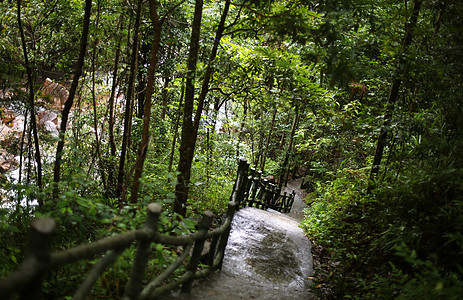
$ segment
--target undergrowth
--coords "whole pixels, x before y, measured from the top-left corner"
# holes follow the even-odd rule
[[[332,175],[332,180],[317,183],[315,191],[305,197],[309,205],[305,212],[306,216],[301,226],[309,237],[314,241],[315,281],[313,290],[322,298],[333,299],[345,298],[350,299],[459,299],[463,292],[463,246],[463,238],[461,231],[463,224],[463,186],[460,179],[463,169],[450,168],[440,163],[440,167],[431,166],[406,170],[395,182],[388,178],[368,196],[365,192],[368,181],[365,170],[343,169]]]

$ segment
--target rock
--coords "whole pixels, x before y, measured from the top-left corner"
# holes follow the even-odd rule
[[[18,115],[11,123],[10,122],[12,131],[21,134],[24,128],[24,116],[22,115]]]
[[[232,229],[223,266],[223,271],[232,276],[246,277],[249,282],[255,281],[261,285],[266,285],[274,289],[281,289],[281,292],[290,290],[303,292],[308,290],[310,282],[306,279],[312,272],[310,242],[300,228],[298,222],[284,214],[273,211],[266,211],[249,207],[236,212],[232,225]]]
[[[38,125],[40,126],[44,124],[45,122],[50,121],[54,123],[56,125],[58,125],[58,117],[56,113],[49,111],[41,111],[38,115]]]
[[[9,110],[11,109],[1,107],[0,110],[0,118],[3,124],[5,125],[9,125],[9,123],[13,121],[16,117],[16,116],[13,111]]]
[[[190,294],[182,294],[178,292],[163,296],[162,299],[181,300],[220,299],[226,300],[249,299],[268,300],[291,299],[314,299],[314,295],[309,290],[311,283],[310,277],[313,271],[313,263],[311,251],[311,244],[299,226],[299,222],[281,213],[274,211],[266,211],[255,208],[248,207],[238,211],[235,215],[221,271],[202,281],[196,282]]]
[[[0,147],[6,150],[10,153],[16,154],[19,149],[21,138],[22,133],[24,125],[24,116],[18,116],[6,125],[0,119]]]
[[[69,95],[69,93],[66,88],[62,85],[53,81],[47,77],[44,83],[38,94],[42,100],[50,100],[46,102],[51,102],[51,108],[61,111]]]
[[[43,127],[44,131],[54,137],[58,137],[59,136],[59,132],[57,128],[57,125],[51,121],[50,122],[49,120],[44,122]]]
[[[3,174],[5,173],[12,168],[17,166],[17,163],[13,155],[9,153],[5,150],[4,149],[0,149],[0,173]]]

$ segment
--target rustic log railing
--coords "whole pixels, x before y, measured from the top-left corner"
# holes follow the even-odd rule
[[[92,268],[74,295],[72,299],[84,299],[90,293],[93,286],[106,269],[113,264],[120,255],[136,241],[138,243],[132,267],[131,275],[125,289],[123,299],[153,299],[182,285],[182,292],[189,292],[194,279],[203,277],[220,268],[222,261],[236,205],[234,201],[229,201],[228,210],[222,225],[216,229],[208,231],[214,216],[211,212],[206,212],[200,222],[198,231],[187,235],[179,236],[172,236],[160,234],[157,229],[157,225],[162,209],[160,205],[153,203],[148,205],[146,222],[142,228],[100,240],[90,244],[78,246],[61,252],[50,253],[52,239],[55,229],[55,221],[49,218],[39,219],[32,222],[31,227],[30,252],[18,269],[6,278],[0,280],[0,299],[7,299],[17,292],[20,299],[41,299],[43,277],[46,273],[61,266],[85,259],[92,259],[99,254],[107,253]],[[168,267],[159,275],[142,289],[142,283],[146,266],[154,244],[159,243],[166,245],[184,246],[184,251],[173,264]],[[190,259],[186,267],[186,272],[175,280],[167,284],[162,285],[165,280],[189,257],[191,248],[193,250]],[[206,239],[211,239],[208,255],[207,267],[200,271],[196,272]]]
[[[49,270],[84,259],[92,259],[99,254],[107,253],[92,268],[74,295],[72,299],[85,299],[90,293],[93,286],[106,269],[113,264],[116,260],[134,241],[138,242],[130,278],[125,288],[123,299],[153,299],[182,285],[182,292],[189,293],[194,279],[201,278],[220,268],[223,258],[236,205],[234,201],[229,201],[228,210],[222,225],[216,229],[208,231],[213,219],[213,214],[207,211],[200,222],[198,231],[187,235],[179,236],[172,236],[160,234],[157,229],[157,225],[162,209],[160,205],[153,203],[148,205],[146,222],[142,228],[100,240],[90,244],[78,246],[61,252],[50,253],[51,243],[55,228],[55,221],[49,218],[39,219],[32,222],[31,227],[30,252],[18,269],[6,278],[0,280],[0,299],[7,299],[17,292],[20,299],[41,299],[43,277]],[[174,263],[168,267],[159,275],[142,289],[142,284],[147,263],[154,244],[159,243],[166,245],[184,246],[184,250]],[[193,250],[190,259],[186,267],[186,272],[175,280],[167,284],[162,285],[165,280],[189,257],[191,248]],[[207,262],[207,267],[200,271],[196,271],[201,257],[206,239],[211,239]]]
[[[237,203],[237,207],[254,207],[264,209],[272,209],[281,212],[286,213],[290,212],[295,196],[295,192],[288,194],[285,192],[282,196],[280,188],[266,179],[262,179],[262,172],[250,167],[250,165],[244,158],[239,161],[238,174],[235,184],[234,192],[236,192],[238,201]]]
[[[235,210],[240,207],[253,206],[265,209],[269,208],[288,213],[294,199],[294,194],[281,196],[279,190],[261,178],[261,174],[253,169],[249,170],[249,164],[245,159],[241,159],[239,163],[238,172],[226,215],[221,225],[217,229],[209,230],[214,217],[211,211],[205,212],[199,224],[197,232],[181,236],[172,236],[159,233],[158,228],[158,221],[163,208],[157,203],[148,204],[146,221],[142,228],[99,240],[90,244],[82,245],[60,252],[51,253],[52,238],[56,228],[55,220],[48,218],[37,219],[32,222],[29,253],[17,270],[4,279],[0,279],[0,299],[8,299],[16,294],[22,299],[42,299],[42,284],[47,273],[60,267],[82,260],[89,260],[104,254],[88,273],[74,294],[73,299],[84,299],[90,294],[93,287],[105,270],[114,264],[118,257],[136,241],[137,246],[130,276],[125,288],[123,299],[155,299],[181,286],[182,293],[189,293],[194,280],[206,276],[216,270],[221,268]],[[145,270],[151,253],[158,243],[165,245],[183,246],[183,251],[174,262],[150,282],[142,287]],[[210,241],[209,250],[207,254],[207,262],[200,271],[197,270],[206,240]],[[186,265],[186,272],[170,282],[164,283],[178,268],[186,263],[188,256],[190,258]]]

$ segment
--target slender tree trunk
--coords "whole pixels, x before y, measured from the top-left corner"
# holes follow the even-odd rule
[[[55,185],[53,193],[53,198],[56,200],[58,197],[59,187],[58,189],[58,184],[60,180],[60,172],[61,160],[63,153],[66,128],[70,110],[72,106],[79,82],[78,82],[82,72],[87,45],[87,41],[89,29],[92,0],[85,0],[85,11],[83,27],[78,60],[75,68],[74,75],[69,94],[68,98],[65,103],[61,114],[62,118],[60,126],[59,139],[57,147],[55,160],[54,167],[54,183]]]
[[[209,89],[209,83],[214,70],[213,64],[217,54],[219,44],[222,37],[225,26],[225,22],[228,12],[230,4],[230,0],[226,0],[214,41],[213,47],[210,55],[208,65],[205,72],[200,93],[198,99],[194,122],[190,119],[193,112],[194,92],[194,80],[199,44],[199,39],[202,15],[203,0],[196,0],[194,18],[192,29],[192,34],[190,44],[190,51],[187,65],[188,71],[186,85],[185,104],[182,131],[182,139],[180,149],[180,159],[178,167],[179,174],[177,178],[178,182],[176,186],[176,198],[174,204],[174,211],[184,216],[186,215],[186,206],[188,195],[188,190],[191,174],[191,169],[200,121],[205,99]]]
[[[245,136],[246,134],[244,131],[245,126],[247,117],[247,113],[248,109],[246,97],[243,99],[245,99],[243,105],[243,116],[241,122],[240,127],[237,138],[236,139],[236,157],[239,157],[239,153],[240,149],[239,145],[240,145],[241,136],[239,135],[243,134],[244,139],[246,140]],[[251,138],[251,156],[253,152],[254,154],[254,145],[252,142],[252,136]],[[231,137],[232,131],[231,133],[229,129],[229,134]],[[251,125],[251,129],[252,131],[252,127]],[[251,119],[252,121],[252,116]]]
[[[24,120],[23,131],[21,135],[20,150],[19,172],[18,177],[18,184],[20,185],[22,182],[22,169],[23,165],[24,147],[24,143],[26,134],[27,126],[27,121],[29,110],[27,109],[26,108]],[[19,198],[19,193],[18,196]]]
[[[162,97],[161,116],[161,120],[165,121],[165,118],[167,110],[168,96],[168,88],[170,81],[170,79],[168,75],[167,74],[164,78],[164,84],[162,92]]]
[[[175,122],[173,131],[174,133],[171,150],[169,160],[168,169],[168,173],[172,172],[172,167],[175,150],[177,137],[178,135],[178,129],[181,115],[182,111],[183,100],[185,88],[184,83],[184,77],[182,80],[181,94],[179,102],[179,105]]]
[[[31,112],[31,120],[32,132],[34,140],[35,152],[35,159],[37,166],[37,184],[40,190],[42,189],[42,170],[41,157],[38,137],[37,124],[35,116],[34,90],[33,83],[34,83],[33,79],[32,70],[29,63],[27,48],[21,18],[21,1],[19,0],[17,2],[17,11],[18,25],[20,33],[23,51],[26,70],[28,79],[29,91],[29,108]],[[42,199],[38,199],[39,205],[40,206],[44,205]]]
[[[111,154],[111,158],[116,156],[116,148],[114,136],[114,123],[115,125],[114,116],[114,112],[115,100],[117,84],[117,77],[119,62],[120,54],[121,50],[120,50],[122,35],[118,35],[118,39],[116,45],[116,50],[114,63],[114,67],[112,77],[112,83],[111,92],[109,100],[109,141]],[[120,21],[118,28],[119,28],[119,32],[122,31],[124,22],[122,20],[122,13]],[[112,182],[112,180],[109,181]]]
[[[111,92],[109,100],[109,137],[110,153],[110,157],[108,161],[109,166],[108,179],[108,196],[111,197],[118,196],[116,191],[117,189],[117,183],[115,173],[117,161],[116,158],[116,145],[114,136],[115,116],[114,110],[115,108],[115,99],[119,97],[116,95],[116,91],[118,84],[118,76],[119,62],[121,50],[120,48],[121,44],[122,36],[121,32],[123,28],[124,24],[121,13],[120,22],[118,26],[119,34],[117,38],[115,58],[114,63],[114,67],[112,75],[112,81]]]
[[[215,70],[214,66],[214,62],[216,58],[220,41],[223,35],[223,32],[225,28],[225,23],[228,13],[230,5],[231,0],[226,0],[225,3],[224,9],[222,13],[221,18],[216,34],[214,41],[213,47],[210,55],[208,65],[205,72],[200,94],[198,98],[198,107],[196,111],[194,122],[194,137],[196,142],[196,140],[198,130],[205,99],[207,94],[209,91],[209,85],[212,75]]]
[[[154,36],[152,44],[150,62],[148,72],[146,94],[144,109],[142,133],[142,139],[139,146],[138,156],[135,164],[134,171],[133,185],[132,185],[130,201],[132,203],[136,203],[137,201],[139,187],[140,183],[139,180],[141,176],[149,142],[149,131],[151,111],[152,102],[151,100],[154,88],[154,81],[155,73],[158,61],[158,54],[160,42],[162,25],[165,18],[161,20],[158,15],[156,1],[152,0],[150,2],[150,16],[154,29]]]
[[[208,138],[209,141],[208,146],[206,150],[208,154],[208,165],[207,163],[208,170],[213,170],[214,164],[213,155],[214,149],[214,145],[213,141],[215,140],[215,136],[217,120],[220,108],[224,102],[225,101],[221,101],[219,97],[217,97],[214,102],[214,106],[212,112],[211,111],[210,124],[210,135]]]
[[[286,186],[286,184],[289,170],[289,158],[292,151],[293,141],[296,129],[297,129],[299,121],[299,108],[297,105],[295,108],[295,115],[293,121],[291,130],[289,140],[286,151],[285,150],[285,155],[283,163],[283,173],[281,174],[279,186],[281,190],[281,186],[282,188],[284,181]]]
[[[401,83],[400,74],[403,71],[401,66],[405,63],[403,56],[399,57],[398,65],[391,88],[387,103],[383,126],[381,128],[370,173],[370,182],[366,193],[370,193],[374,186],[375,180],[379,172],[381,161],[383,156],[383,152],[387,142],[388,131],[392,116],[392,111],[397,99]],[[411,45],[413,36],[413,31],[416,26],[422,2],[422,0],[415,0],[413,12],[409,22],[406,24],[405,31],[405,36],[402,44],[404,49]]]
[[[138,42],[140,22],[141,16],[142,4],[143,0],[138,0],[137,4],[135,24],[134,25],[134,32],[132,46],[132,52],[130,64],[130,72],[126,98],[124,120],[124,127],[119,165],[117,185],[116,194],[119,198],[122,192],[125,174],[124,168],[127,154],[128,144],[132,119],[133,113],[132,115],[134,85],[136,73],[136,65],[138,53]]]
[[[255,166],[259,166],[262,162],[263,151],[264,137],[265,133],[264,128],[264,119],[261,114],[260,116],[259,137],[258,145],[257,158],[255,164]]]
[[[277,110],[277,106],[275,106],[272,116],[271,127],[270,125],[269,131],[267,136],[266,145],[264,149],[264,151],[260,167],[261,171],[264,172],[265,168],[266,159],[270,142],[271,137],[275,123],[276,116]]]
[[[256,116],[255,114],[253,118],[251,115],[252,124],[250,132],[251,137],[252,149],[252,163],[254,166],[258,165],[259,145],[259,131],[257,127],[259,122],[261,118],[261,114],[259,113],[258,112]]]
[[[176,198],[174,202],[174,211],[184,216],[186,212],[186,205],[188,194],[188,187],[190,179],[193,154],[194,149],[193,132],[194,132],[192,119],[194,103],[194,85],[197,59],[199,48],[200,29],[201,25],[203,4],[203,0],[195,0],[195,9],[189,48],[189,54],[187,62],[187,70],[185,88],[184,110],[182,128],[180,151],[180,157],[178,167],[178,172],[176,190],[175,189]]]
[[[144,111],[144,103],[146,95],[147,78],[142,70],[144,66],[149,64],[150,49],[150,45],[143,42],[140,46],[139,54],[137,64],[136,64],[139,70],[138,73],[137,97],[138,102],[137,105],[137,115],[136,113],[137,118],[142,119]],[[135,104],[132,109],[134,111]]]
[[[96,92],[95,94],[96,86],[96,80],[95,75],[96,71],[95,64],[98,43],[96,40],[94,43],[92,58],[92,101],[93,107],[94,127],[96,150],[96,155],[98,162],[98,167],[104,189],[104,194],[107,195],[108,191],[107,185],[106,176],[103,166],[103,162],[101,152],[101,148],[98,131],[98,116],[97,109]],[[99,26],[100,10],[100,1],[98,0],[97,3],[97,14],[95,22],[95,27]]]

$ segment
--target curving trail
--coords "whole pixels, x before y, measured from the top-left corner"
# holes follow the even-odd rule
[[[209,278],[196,283],[190,295],[175,294],[164,297],[163,299],[221,299],[231,300],[238,299],[314,299],[309,290],[311,283],[308,277],[312,275],[313,269],[312,255],[310,250],[311,244],[298,225],[300,220],[303,216],[302,211],[304,207],[302,199],[302,192],[299,188],[301,182],[296,180],[288,182],[285,192],[297,191],[293,208],[289,214],[284,214],[274,211],[266,211],[253,208],[242,209],[235,214],[223,264],[222,270]]]
[[[303,180],[302,178],[297,178],[299,179],[290,180],[288,181],[287,186],[283,188],[282,192],[292,193],[291,192],[295,191],[296,193],[293,205],[291,210],[289,214],[287,215],[289,216],[299,221],[300,221],[304,218],[304,214],[303,211],[306,207],[306,203],[303,200],[303,192],[300,188],[301,185]]]

